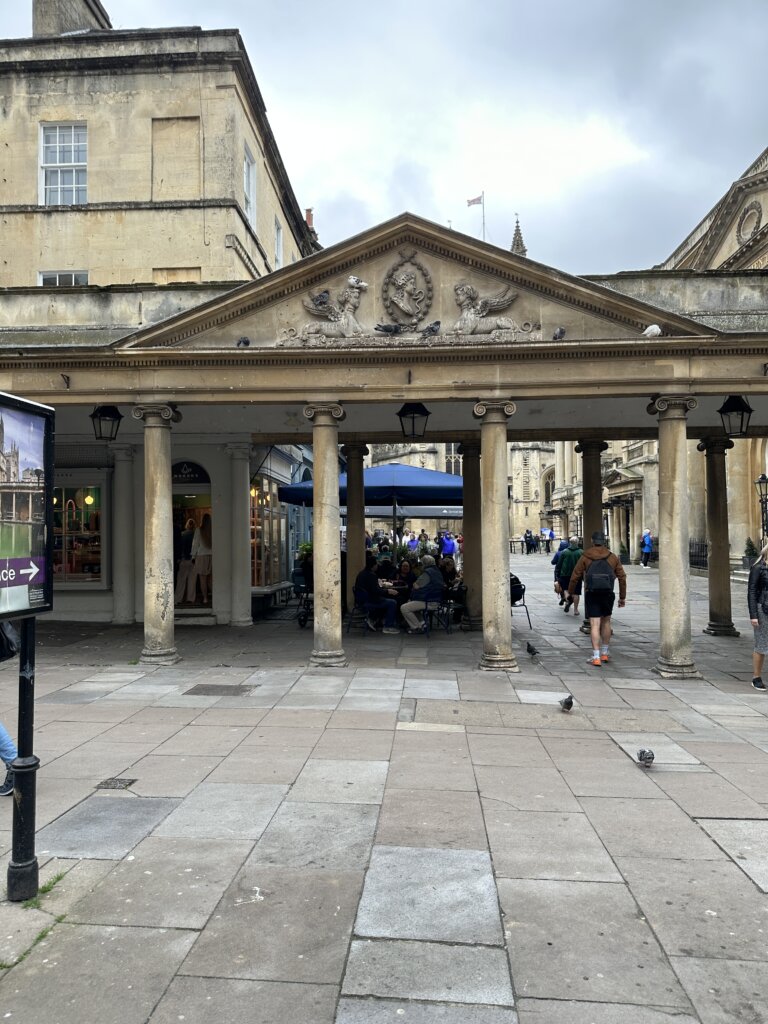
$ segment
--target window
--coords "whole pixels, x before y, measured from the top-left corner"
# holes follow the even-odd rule
[[[88,271],[72,271],[60,272],[51,271],[39,273],[39,285],[45,287],[65,287],[84,286],[89,284]]]
[[[256,176],[256,166],[255,161],[247,146],[245,146],[243,168],[244,204],[244,208],[247,219],[253,227],[255,224],[256,194],[255,186]]]
[[[274,268],[279,269],[283,264],[283,233],[282,228],[278,220],[275,218],[275,251]]]
[[[93,585],[103,584],[102,563],[102,488],[98,486],[87,487],[69,486],[54,488],[53,498],[54,514],[53,572],[55,581]]]
[[[462,456],[458,453],[459,444],[455,443],[446,443],[446,472],[451,474],[460,475],[462,472]]]
[[[42,150],[41,171],[42,201],[45,206],[83,204],[87,202],[87,126],[83,124],[42,125]]]

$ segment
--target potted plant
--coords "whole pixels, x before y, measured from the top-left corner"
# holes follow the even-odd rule
[[[745,544],[744,553],[742,560],[743,568],[748,570],[754,562],[758,556],[759,552],[751,537],[748,537]]]

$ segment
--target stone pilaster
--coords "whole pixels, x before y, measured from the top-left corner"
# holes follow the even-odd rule
[[[338,426],[345,414],[343,408],[335,403],[318,403],[304,407],[304,416],[312,422],[314,462],[314,518],[313,541],[314,591],[314,648],[310,657],[310,665],[342,667],[348,663],[342,645],[340,531],[338,446]]]
[[[705,455],[706,493],[707,498],[706,507],[708,554],[709,623],[704,632],[711,635],[740,636],[732,621],[730,574],[730,558],[726,474],[726,452],[734,447],[733,441],[725,437],[703,438],[696,448]]]
[[[565,486],[565,442],[561,441],[555,441],[555,483],[554,488],[557,490]]]
[[[175,647],[172,500],[171,424],[181,419],[181,414],[170,404],[157,403],[137,406],[132,409],[132,416],[144,423],[144,647],[139,661],[144,664],[173,664],[181,659]]]
[[[354,605],[353,589],[355,580],[365,564],[365,520],[364,475],[363,459],[370,452],[365,444],[344,444],[341,449],[347,460],[347,530],[346,534],[347,554],[347,578],[345,582],[347,598],[347,608],[352,609]]]
[[[113,530],[111,541],[112,563],[113,622],[119,624],[132,624],[135,620],[135,560],[134,481],[134,446],[113,443],[109,446],[114,458],[114,477],[112,518]]]
[[[688,411],[697,407],[697,401],[691,395],[657,397],[648,408],[649,413],[658,415],[659,479],[659,584],[660,650],[655,672],[666,678],[687,678],[700,676],[693,662],[691,640],[687,466],[687,449],[686,426]]]
[[[251,446],[247,443],[233,443],[225,446],[231,465],[230,484],[231,536],[230,549],[231,553],[230,574],[230,625],[242,627],[252,626],[251,591],[250,499],[250,462]]]
[[[481,629],[483,621],[482,586],[482,542],[480,445],[479,441],[468,441],[461,444],[459,451],[462,456],[463,493],[463,577],[467,590],[466,603],[471,629]]]
[[[509,543],[507,469],[507,420],[517,409],[511,401],[479,401],[474,408],[474,414],[481,422],[482,545],[482,581],[483,653],[480,663],[481,669],[519,671],[512,649],[511,638],[511,608],[509,584]]]

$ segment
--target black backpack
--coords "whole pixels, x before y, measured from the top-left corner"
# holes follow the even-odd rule
[[[613,591],[615,578],[615,573],[612,567],[608,562],[608,556],[602,558],[593,560],[587,570],[586,575],[586,583],[588,591]]]

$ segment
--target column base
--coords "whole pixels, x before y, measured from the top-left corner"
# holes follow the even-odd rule
[[[497,671],[519,672],[520,668],[514,655],[488,654],[484,653],[481,658],[479,665],[480,670]]]
[[[716,636],[724,636],[739,637],[740,633],[735,628],[732,623],[718,623],[710,622],[707,627],[702,630],[704,634]]]
[[[652,669],[653,673],[667,679],[698,678],[703,678],[693,663],[677,664],[670,663],[660,658],[657,663]]]
[[[348,663],[344,649],[336,651],[319,651],[313,650],[310,656],[309,664],[316,667],[345,667]]]
[[[175,647],[174,648],[155,650],[143,649],[138,662],[144,665],[160,665],[162,666],[175,664],[182,660]]]
[[[253,624],[253,619],[250,617],[239,620],[231,620],[229,624],[230,626],[240,628],[251,627]]]

